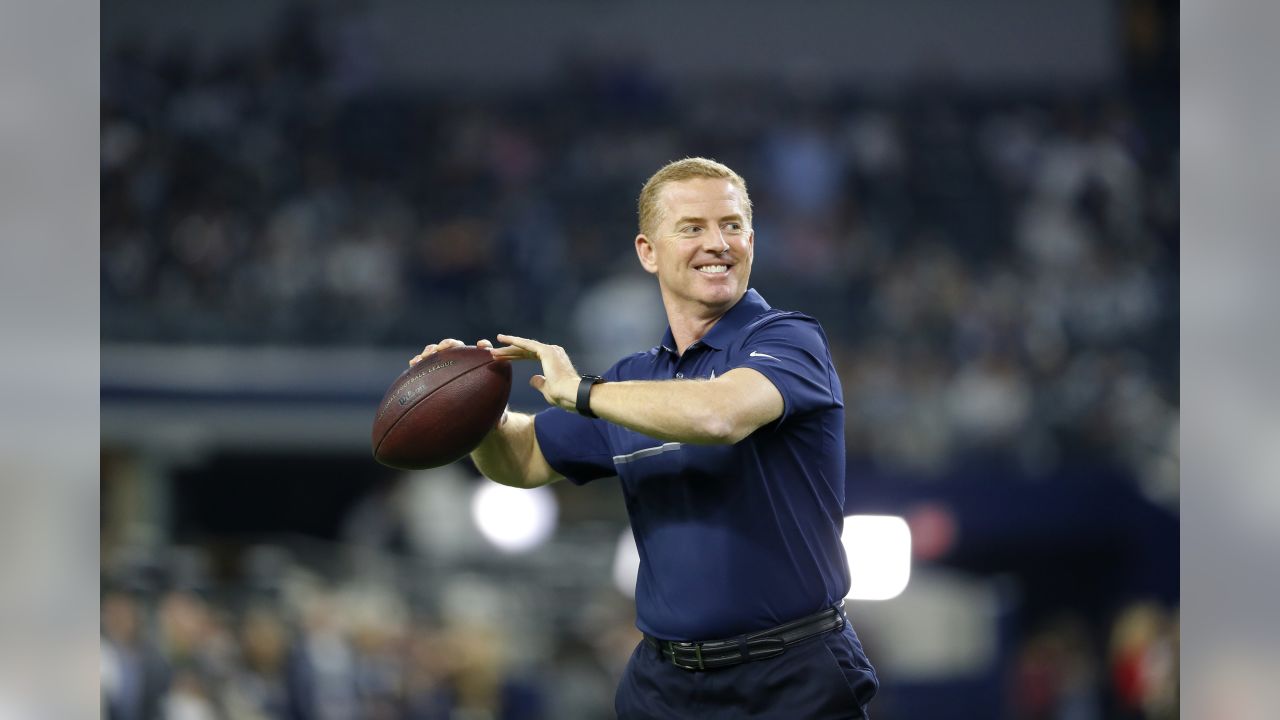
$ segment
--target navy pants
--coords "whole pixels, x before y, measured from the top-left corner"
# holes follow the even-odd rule
[[[841,629],[797,643],[776,657],[708,671],[689,671],[673,665],[659,651],[642,641],[634,650],[615,696],[615,709],[620,720],[667,720],[682,718],[702,720],[748,718],[787,720],[864,720],[869,717],[867,707],[878,688],[878,679],[849,623]]]

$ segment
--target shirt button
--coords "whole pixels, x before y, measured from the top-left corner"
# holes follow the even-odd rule
[[[677,372],[675,376],[678,379],[682,379],[684,376],[682,372]]]

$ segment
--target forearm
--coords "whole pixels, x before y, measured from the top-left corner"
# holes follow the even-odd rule
[[[695,444],[733,444],[783,415],[785,401],[772,382],[756,369],[739,367],[730,370],[716,379],[605,382],[591,388],[590,407],[595,415],[610,422],[659,439]],[[494,356],[506,359],[539,359],[544,373],[531,376],[530,384],[542,393],[549,404],[568,411],[575,411],[580,377],[562,347],[500,333],[497,338],[512,345],[494,351]]]
[[[663,380],[659,381],[634,381],[602,383],[593,387],[590,402],[591,411],[601,418],[635,431],[663,440],[695,444],[733,444],[755,428],[748,428],[736,421],[735,398],[725,397],[724,390],[715,381],[695,380]]]
[[[519,488],[529,488],[546,484],[558,478],[545,461],[537,447],[533,416],[509,411],[505,421],[491,432],[471,454],[471,458],[482,474],[498,483]]]

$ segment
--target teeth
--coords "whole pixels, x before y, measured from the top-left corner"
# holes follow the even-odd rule
[[[699,271],[708,274],[718,274],[727,272],[729,266],[723,265],[710,265],[698,268]]]

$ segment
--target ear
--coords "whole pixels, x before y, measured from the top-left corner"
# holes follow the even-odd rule
[[[635,249],[640,262],[645,271],[651,274],[657,274],[657,264],[654,243],[643,233],[636,236],[635,241]]]

